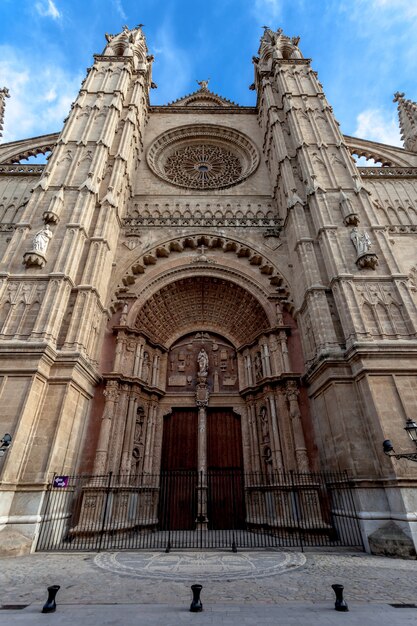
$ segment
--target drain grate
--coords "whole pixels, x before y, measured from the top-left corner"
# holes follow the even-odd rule
[[[389,605],[394,608],[417,608],[417,605],[413,603],[393,603]]]
[[[30,605],[14,604],[3,604],[5,605],[0,605],[0,610],[18,610],[25,609],[25,608]]]

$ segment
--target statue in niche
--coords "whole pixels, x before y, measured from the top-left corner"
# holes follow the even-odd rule
[[[41,254],[45,254],[48,246],[49,242],[53,235],[47,224],[40,230],[36,233],[33,239],[32,244],[32,251],[37,252]]]
[[[201,349],[198,355],[197,360],[199,368],[198,375],[201,376],[207,376],[208,372],[208,368],[209,362],[208,356],[204,348],[201,348]]]
[[[281,304],[279,303],[280,302],[276,303],[276,323],[279,327],[280,326],[284,325],[283,313]]]
[[[122,313],[120,318],[119,325],[126,325],[127,321],[128,304],[126,302],[123,307]]]
[[[148,382],[150,366],[150,360],[149,353],[145,351],[144,355],[142,367],[142,379],[144,382]]]
[[[354,227],[351,232],[350,238],[357,252],[357,256],[359,257],[368,253],[372,245],[370,238],[367,232],[365,232],[362,234],[359,233],[357,227]]]
[[[263,441],[264,443],[269,442],[269,428],[267,412],[265,405],[260,408],[260,412],[259,415],[262,432]]]
[[[255,377],[257,381],[261,379],[262,377],[262,362],[260,352],[256,352],[254,360],[255,372]]]
[[[269,446],[265,446],[263,450],[263,456],[265,464],[268,465],[272,464],[272,452],[270,447]]]
[[[138,419],[136,422],[135,428],[134,441],[139,444],[142,440],[143,430],[144,421],[143,420],[143,415],[138,415]]]

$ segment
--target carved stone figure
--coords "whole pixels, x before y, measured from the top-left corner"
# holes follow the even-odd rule
[[[210,79],[206,79],[208,80],[197,81],[199,80],[196,81],[197,83],[200,87],[201,91],[206,91],[208,90],[208,86]]]
[[[281,304],[280,303],[276,303],[276,324],[279,326],[284,325],[283,313]]]
[[[370,238],[367,232],[360,234],[358,231],[357,227],[353,227],[350,237],[352,242],[356,249],[358,257],[368,253],[372,245]]]
[[[269,428],[267,411],[265,406],[262,406],[259,415],[262,432],[263,441],[264,443],[269,442]]]
[[[126,325],[127,321],[128,304],[126,302],[124,305],[120,319],[120,325]]]
[[[144,355],[142,367],[142,379],[144,382],[148,382],[150,366],[150,360],[149,353],[145,351]]]
[[[198,374],[203,376],[207,376],[208,372],[208,368],[209,362],[208,356],[204,348],[201,348],[201,349],[198,355],[197,360],[199,368]]]
[[[263,374],[262,373],[262,365],[261,356],[259,352],[257,352],[254,359],[255,371],[255,377],[257,381],[261,379]]]
[[[41,230],[36,233],[33,239],[32,246],[32,251],[38,252],[45,255],[49,242],[53,235],[51,230],[49,228],[47,224]]]

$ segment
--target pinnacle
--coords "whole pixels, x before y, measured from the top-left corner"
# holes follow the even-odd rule
[[[405,98],[405,94],[402,92],[396,92],[394,95],[394,102],[397,102],[398,108],[399,122],[401,134],[404,140],[404,145],[406,149],[417,153],[417,104],[411,100]]]

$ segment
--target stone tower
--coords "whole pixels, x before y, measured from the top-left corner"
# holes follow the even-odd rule
[[[408,463],[383,456],[381,442],[389,436],[406,449],[405,419],[416,417],[416,328],[414,239],[417,228],[417,158],[413,141],[414,104],[398,96],[407,150],[343,136],[309,60],[302,57],[297,39],[265,28],[254,64],[257,101],[254,107],[242,107],[212,92],[204,79],[195,92],[165,106],[150,105],[152,63],[141,28],[125,29],[116,36],[108,35],[104,54],[96,56],[60,134],[5,144],[0,148],[0,183],[2,187],[0,324],[2,429],[12,434],[14,444],[0,462],[0,511],[8,526],[0,532],[11,552],[29,549],[42,516],[44,492],[53,475],[88,474],[156,475],[162,470],[238,467],[270,478],[274,473],[346,470],[355,482],[357,507],[366,546],[391,531],[413,550],[417,471]],[[52,151],[46,166],[21,165],[22,156]],[[357,168],[351,154],[373,158],[384,167]],[[198,524],[208,524],[204,502]]]

